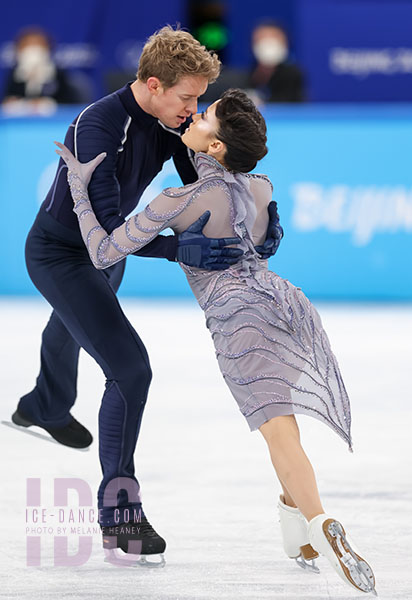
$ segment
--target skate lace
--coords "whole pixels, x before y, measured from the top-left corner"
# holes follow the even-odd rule
[[[132,524],[139,528],[139,532],[145,537],[157,537],[158,535],[151,525],[146,519],[144,521],[142,518],[142,521],[135,523],[130,523]]]
[[[103,526],[102,531],[105,536],[110,534],[114,535],[117,533],[113,530],[116,528],[127,527],[134,527],[138,534],[138,537],[160,537],[157,533],[146,519],[142,519],[141,521],[131,521],[123,523],[110,526]]]

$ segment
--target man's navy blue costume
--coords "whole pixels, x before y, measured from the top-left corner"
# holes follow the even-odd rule
[[[103,478],[97,495],[102,525],[114,525],[113,509],[103,507],[103,493],[107,483],[115,477],[134,477],[133,456],[151,377],[151,370],[146,349],[120,307],[116,294],[126,265],[123,261],[103,271],[96,270],[90,260],[80,234],[67,181],[67,168],[60,159],[55,179],[29,234],[26,245],[26,264],[32,281],[54,309],[42,336],[41,369],[34,390],[21,398],[18,409],[35,423],[48,428],[65,427],[72,419],[69,412],[75,401],[79,347],[83,347],[101,366],[107,381],[99,416],[99,449]],[[137,204],[142,193],[169,158],[173,157],[177,169],[185,185],[196,180],[197,175],[178,131],[165,128],[156,118],[144,112],[136,102],[129,85],[100,100],[83,111],[68,128],[65,143],[83,163],[105,150],[107,157],[93,175],[89,191],[97,217],[108,232],[120,225]],[[137,254],[176,260],[177,236],[159,236]],[[140,503],[128,503],[125,495],[118,498],[118,506],[140,509]]]

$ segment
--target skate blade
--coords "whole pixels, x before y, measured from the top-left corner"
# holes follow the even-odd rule
[[[319,574],[320,572],[319,568],[315,565],[314,559],[313,558],[310,562],[306,560],[301,556],[300,556],[296,558],[295,559],[296,563],[304,570]]]
[[[28,435],[35,437],[44,441],[50,442],[59,446],[65,446],[58,442],[48,434],[44,434],[37,431],[34,431],[25,426],[21,426],[9,421],[2,420],[0,423],[15,430]],[[83,448],[76,448],[70,447],[70,449],[82,452],[90,452],[89,447]],[[33,427],[43,429],[38,426],[33,424],[29,427]]]
[[[163,554],[158,554],[160,561],[148,560],[147,557],[152,555],[144,555],[120,554],[119,549],[104,549],[105,556],[104,561],[121,567],[132,567],[155,568],[165,568],[166,562]]]
[[[329,520],[324,523],[324,531],[333,549],[343,571],[348,581],[355,587],[361,591],[367,593],[372,593],[377,596],[375,585],[375,578],[372,570],[369,564],[353,550],[346,537],[345,531],[339,522]]]
[[[46,434],[43,434],[37,431],[29,430],[26,426],[18,425],[10,421],[3,421],[2,419],[1,423],[6,426],[18,431],[41,439],[55,444],[59,443],[50,436]],[[38,426],[33,425],[34,428]]]

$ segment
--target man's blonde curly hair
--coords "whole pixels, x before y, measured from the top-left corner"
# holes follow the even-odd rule
[[[151,77],[157,77],[165,88],[169,88],[175,85],[182,76],[201,76],[207,78],[209,83],[213,83],[219,76],[221,63],[216,54],[210,52],[203,46],[189,33],[178,28],[174,29],[168,25],[151,35],[144,46],[139,62],[138,70],[136,75],[139,81],[145,82]]]

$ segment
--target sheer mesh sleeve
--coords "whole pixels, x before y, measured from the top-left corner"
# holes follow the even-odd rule
[[[109,235],[99,223],[94,212],[86,189],[80,178],[74,173],[69,170],[68,179],[73,199],[75,203],[73,209],[78,218],[81,234],[93,264],[98,269],[104,269],[120,261],[130,254],[135,252],[150,242],[164,229],[173,226],[175,220],[189,205],[193,196],[195,185],[189,185],[183,188],[168,188],[160,194],[141,212],[129,218]]]

